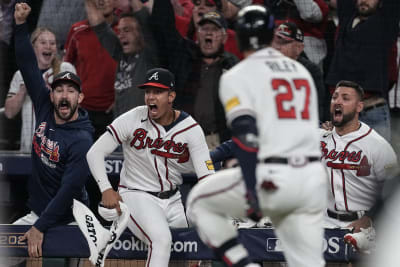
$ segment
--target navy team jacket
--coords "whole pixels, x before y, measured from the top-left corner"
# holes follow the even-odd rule
[[[79,116],[77,120],[60,125],[55,123],[54,108],[49,95],[49,90],[46,86],[41,72],[38,67],[37,60],[30,42],[27,25],[25,24],[15,26],[15,49],[17,64],[24,80],[28,93],[32,100],[35,112],[36,122],[32,148],[32,175],[29,180],[28,187],[29,194],[28,207],[40,217],[33,225],[43,233],[50,227],[71,222],[73,220],[71,208],[73,197],[87,204],[88,199],[85,187],[89,172],[89,168],[86,159],[86,154],[93,142],[93,130],[86,111],[79,108]]]

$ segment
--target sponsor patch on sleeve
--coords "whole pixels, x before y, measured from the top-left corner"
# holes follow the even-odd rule
[[[240,102],[237,96],[234,97],[228,100],[225,106],[225,111],[228,112],[233,108],[239,105],[240,103]]]
[[[212,161],[210,160],[209,160],[205,161],[208,171],[209,170],[214,170],[214,166]]]

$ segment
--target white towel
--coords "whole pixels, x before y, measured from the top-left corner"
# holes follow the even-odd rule
[[[106,220],[110,220],[112,218],[113,223],[111,226],[110,230],[103,227],[89,208],[82,203],[74,199],[73,208],[73,214],[77,222],[79,227],[86,239],[88,243],[90,251],[90,255],[89,259],[92,264],[99,267],[104,267],[105,260],[114,243],[116,242],[124,230],[126,229],[129,218],[129,211],[127,207],[124,203],[120,202],[120,206],[122,213],[120,217],[115,209],[110,209],[102,208],[101,214],[99,207],[99,212],[102,217],[105,213]]]

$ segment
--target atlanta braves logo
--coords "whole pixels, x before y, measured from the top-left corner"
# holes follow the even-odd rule
[[[152,75],[148,80],[153,80],[151,79],[158,80],[159,79],[158,72],[156,72],[153,74]]]
[[[32,142],[35,153],[42,159],[42,162],[52,168],[55,168],[54,162],[59,162],[60,158],[59,147],[58,142],[51,140],[46,136],[45,135],[45,131],[47,124],[46,122],[42,122],[38,127],[35,132]],[[43,156],[46,154],[48,155],[48,159]]]
[[[359,152],[353,151],[352,152],[346,151],[337,151],[334,149],[328,152],[327,143],[321,141],[321,150],[323,155],[322,159],[332,160],[326,162],[326,165],[331,168],[334,169],[356,170],[356,176],[369,176],[370,174],[371,167],[366,156],[361,157],[363,151],[357,151]],[[356,163],[360,162],[359,164],[344,163],[345,160]],[[342,161],[338,163],[333,162],[337,160]]]
[[[130,142],[130,146],[135,148],[139,150],[147,148],[153,148],[151,151],[152,154],[167,158],[178,159],[178,163],[183,163],[188,161],[190,156],[188,148],[186,143],[176,142],[172,140],[164,140],[163,138],[159,138],[153,139],[147,136],[148,132],[142,128],[140,128],[135,130],[132,141]]]

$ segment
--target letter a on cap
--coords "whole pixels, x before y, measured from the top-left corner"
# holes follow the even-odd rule
[[[152,75],[148,80],[152,80],[154,78],[156,80],[158,80],[159,79],[158,74],[158,72],[156,72],[153,74]]]

